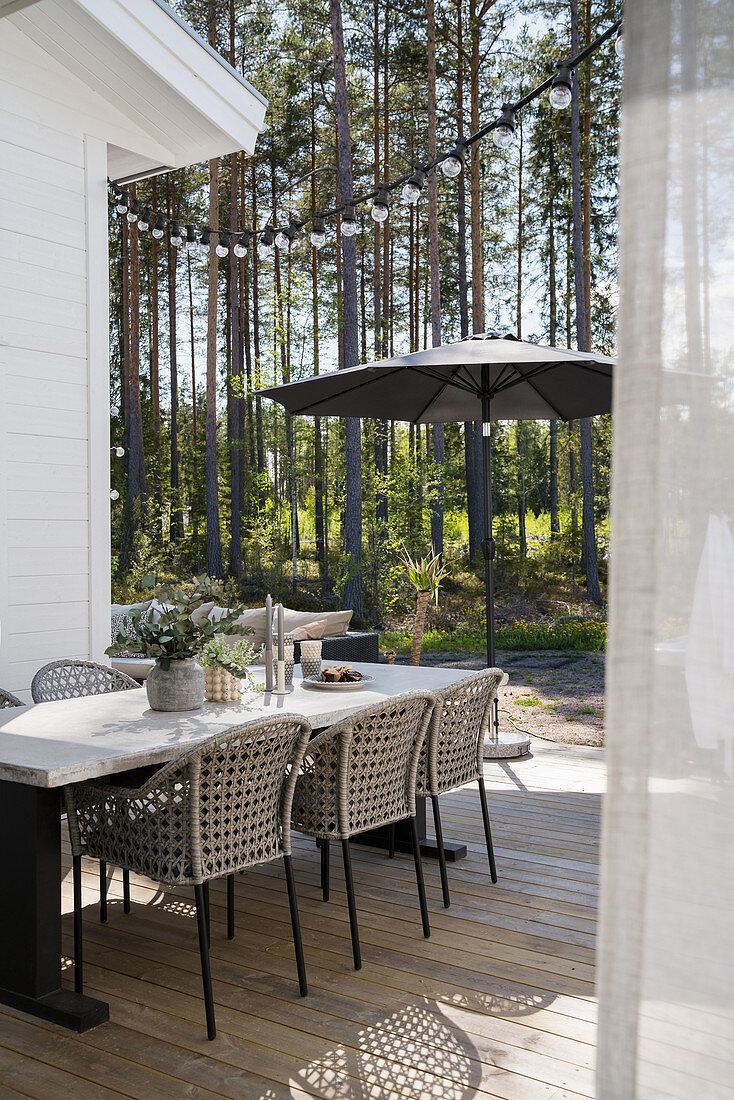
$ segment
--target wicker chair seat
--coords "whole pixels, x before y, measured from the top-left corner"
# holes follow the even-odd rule
[[[479,673],[475,673],[439,692],[419,760],[416,789],[418,795],[425,797],[437,796],[483,777],[483,737],[489,723],[493,701],[504,674],[499,668],[489,668]]]
[[[94,781],[75,785],[66,790],[73,853],[86,854],[129,869],[168,885],[197,884],[290,854],[289,821],[296,769],[283,781],[290,759],[299,758],[311,730],[307,722],[294,717],[284,716],[248,724],[215,737],[158,770],[137,790]]]
[[[309,743],[295,790],[291,823],[295,829],[319,838],[340,840],[415,815],[415,777],[419,750],[424,738],[433,698],[428,692],[411,692],[394,697],[379,708],[367,707],[320,734]]]

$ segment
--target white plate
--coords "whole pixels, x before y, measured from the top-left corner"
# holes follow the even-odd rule
[[[302,682],[303,686],[335,691],[352,691],[361,689],[375,682],[375,676],[371,675],[363,674],[361,681],[351,682],[328,682],[322,681],[317,677],[310,677],[304,678]]]

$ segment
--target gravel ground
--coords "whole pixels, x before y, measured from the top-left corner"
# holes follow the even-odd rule
[[[604,744],[604,655],[593,653],[544,651],[540,652],[498,652],[496,663],[510,675],[509,684],[500,690],[500,720],[534,735],[554,741],[581,745],[600,746]],[[451,654],[424,654],[421,665],[472,669],[484,667],[484,660],[473,655]],[[407,663],[407,658],[398,658],[400,663]]]

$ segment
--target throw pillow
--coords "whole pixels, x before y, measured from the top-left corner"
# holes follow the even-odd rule
[[[326,619],[319,619],[296,628],[292,632],[292,637],[294,641],[301,641],[315,639],[319,639],[323,637],[327,624]]]

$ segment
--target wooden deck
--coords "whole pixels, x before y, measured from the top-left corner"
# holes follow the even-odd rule
[[[364,960],[363,971],[353,973],[341,863],[333,853],[331,903],[323,905],[318,892],[318,855],[312,843],[297,836],[295,855],[310,993],[306,1000],[298,998],[282,867],[277,865],[241,875],[237,885],[238,930],[234,943],[225,937],[223,887],[212,887],[212,956],[218,1039],[206,1041],[193,901],[185,890],[164,892],[142,878],[133,882],[133,914],[123,915],[119,874],[112,885],[109,923],[97,923],[97,865],[89,863],[84,896],[87,989],[110,1003],[112,1022],[81,1036],[0,1008],[0,1097],[81,1098],[139,1097],[148,1100],[227,1097],[242,1100],[318,1097],[339,1100],[465,1100],[485,1096],[519,1100],[592,1096],[596,1005],[593,986],[599,818],[604,772],[602,751],[535,741],[532,758],[486,766],[499,875],[496,887],[489,882],[476,787],[442,798],[445,835],[468,842],[469,858],[449,869],[453,905],[443,910],[436,864],[425,860],[433,938],[422,939],[411,860],[353,846]],[[64,886],[64,909],[71,911],[71,872]],[[71,916],[67,917],[66,946],[71,953]]]

